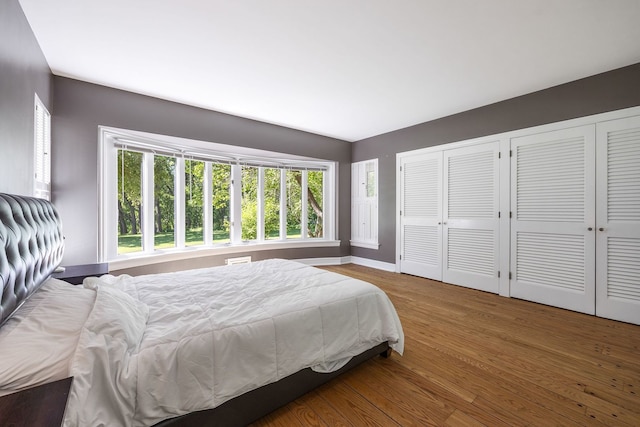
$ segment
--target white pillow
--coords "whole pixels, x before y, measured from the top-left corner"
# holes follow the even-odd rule
[[[0,395],[25,388],[69,377],[69,364],[76,348],[80,332],[93,306],[96,296],[96,292],[56,279],[49,279],[35,294],[30,297],[0,329]]]

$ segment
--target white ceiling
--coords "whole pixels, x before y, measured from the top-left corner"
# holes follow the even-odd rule
[[[19,0],[53,73],[95,83],[351,141],[358,140],[639,62],[640,58],[640,0],[632,0],[288,0],[119,0],[99,1],[77,0]]]

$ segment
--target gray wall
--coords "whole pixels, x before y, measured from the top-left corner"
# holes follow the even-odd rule
[[[396,229],[396,153],[529,127],[640,105],[640,63],[626,67],[465,112],[352,143],[352,161],[359,161],[379,157],[379,250],[352,247],[352,255],[395,264]]]
[[[98,156],[98,126],[102,125],[193,139],[339,161],[339,237],[342,242],[341,247],[272,252],[268,255],[290,258],[328,257],[349,255],[350,221],[350,175],[351,145],[347,142],[167,101],[62,77],[55,76],[54,81],[53,141],[56,148],[53,154],[53,199],[63,219],[66,241],[64,264],[83,264],[97,262],[98,190],[97,160]],[[153,266],[154,272],[221,264],[223,257],[212,257]],[[248,252],[256,259],[261,259],[265,254]]]
[[[34,167],[33,162],[34,138],[34,94],[36,93],[51,113],[52,74],[32,31],[17,0],[1,0],[0,5],[0,192],[27,195],[33,194]]]
[[[349,144],[344,142],[307,133],[59,77],[53,77],[17,0],[1,0],[0,5],[0,192],[33,194],[33,109],[35,92],[53,115],[52,155],[53,199],[64,218],[67,249],[64,264],[91,263],[97,261],[97,125],[105,125],[340,161],[339,178],[339,224],[341,247],[249,253],[257,260],[270,255],[294,258],[344,256],[349,254],[350,216],[350,162],[379,157],[380,188],[379,215],[380,250],[351,248],[352,255],[393,263],[395,259],[395,154],[400,152],[640,105],[640,64],[635,65],[375,137]],[[163,268],[172,269],[222,263],[223,256],[168,264]]]

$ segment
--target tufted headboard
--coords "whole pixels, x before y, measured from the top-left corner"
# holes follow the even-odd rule
[[[52,204],[45,200],[32,197],[12,195],[0,193],[0,284],[0,326],[16,311],[18,307],[32,295],[59,265],[62,259],[64,245],[60,218]]]

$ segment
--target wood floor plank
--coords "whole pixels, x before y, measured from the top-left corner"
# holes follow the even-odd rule
[[[379,369],[369,369],[366,378],[358,373],[351,374],[346,378],[346,382],[351,385],[354,389],[379,408],[388,416],[403,426],[441,425],[456,408],[438,400],[435,396],[405,378],[404,382],[397,376],[389,375],[389,371]],[[371,385],[375,383],[375,388]]]
[[[328,388],[328,393],[323,394],[323,398],[340,413],[355,426],[369,426],[386,427],[398,425],[383,412],[359,394],[354,392],[345,382],[331,382]]]
[[[509,396],[517,396],[517,401],[534,402],[546,410],[554,412],[570,419],[579,424],[584,418],[585,409],[576,402],[542,388],[534,384],[516,377],[510,376],[503,372],[491,369],[491,377],[487,376],[481,369],[470,364],[462,362],[445,354],[440,353],[425,346],[422,351],[423,360],[413,361],[411,355],[402,360],[403,365],[413,366],[414,372],[420,370],[422,365],[430,368],[449,372],[452,380],[458,382],[461,387],[465,385],[475,393],[489,398],[493,400],[500,399],[505,399],[509,400]]]
[[[304,403],[299,399],[298,400],[290,404],[290,409],[295,415],[300,422],[301,425],[311,427],[329,427],[329,425],[309,406]]]
[[[604,426],[640,426],[640,326],[618,322],[415,277],[353,265],[342,265],[323,268],[373,283],[385,291],[398,311],[406,337],[404,358],[394,354],[390,359],[375,358],[254,424],[266,427],[286,425],[308,425],[354,427],[369,425],[400,426],[426,425],[507,427],[523,425]]]
[[[305,404],[313,409],[326,424],[332,427],[353,427],[353,425],[340,415],[340,413],[328,403],[321,395],[322,394],[330,392],[326,390],[324,386],[314,391],[306,394],[299,399]]]
[[[474,418],[457,409],[456,409],[446,421],[444,425],[450,427],[487,427],[486,425],[478,421]]]

